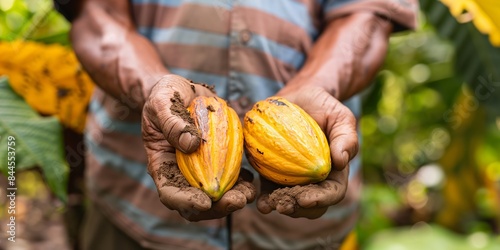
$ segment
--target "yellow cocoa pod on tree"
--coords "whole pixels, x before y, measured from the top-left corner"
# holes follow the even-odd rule
[[[14,91],[24,98],[29,105],[42,115],[53,115],[57,117],[64,126],[72,129],[77,132],[82,133],[85,126],[88,105],[94,88],[94,84],[90,78],[83,70],[74,53],[70,48],[57,44],[53,44],[49,45],[41,43],[29,41],[18,41],[8,42],[0,41],[0,76],[4,75],[8,76],[10,84]]]
[[[325,134],[314,119],[298,106],[280,97],[271,97],[265,100],[257,102],[244,118],[244,134],[245,146],[251,164],[258,173],[269,180],[282,185],[300,185],[314,183],[322,181],[327,177],[331,169],[330,149]]]
[[[225,100],[217,97],[197,97],[191,103],[188,109],[196,127],[199,132],[201,140],[200,147],[194,152],[188,155],[177,150],[176,155],[177,162],[180,170],[191,186],[201,189],[214,201],[219,200],[225,192],[231,189],[234,185],[238,178],[240,170],[243,151],[243,139],[242,126],[238,116],[234,110],[228,106]]]

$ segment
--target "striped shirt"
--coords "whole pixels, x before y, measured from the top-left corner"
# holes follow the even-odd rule
[[[132,0],[133,17],[138,31],[153,42],[165,65],[171,72],[195,81],[214,85],[218,95],[228,100],[231,105],[241,116],[257,101],[273,95],[289,81],[303,65],[314,42],[327,22],[341,16],[357,11],[372,11],[389,18],[402,27],[411,28],[415,25],[416,1],[408,0],[220,0]],[[86,176],[88,191],[91,198],[113,223],[145,247],[161,249],[227,249],[228,231],[225,219],[190,222],[186,221],[175,211],[168,210],[159,200],[157,191],[153,181],[146,171],[146,156],[141,137],[140,113],[133,111],[124,104],[127,100],[117,100],[97,88],[91,102],[85,137],[88,150]],[[342,202],[329,208],[326,214],[317,220],[295,219],[273,212],[265,216],[258,212],[254,203],[233,213],[232,240],[234,249],[319,249],[333,247],[352,230],[356,222],[361,187],[360,160],[358,155],[351,163],[350,180],[346,197]],[[360,114],[360,99],[356,96],[345,102],[358,118]],[[242,167],[251,169],[245,160]],[[260,181],[256,178],[255,183],[258,187]]]

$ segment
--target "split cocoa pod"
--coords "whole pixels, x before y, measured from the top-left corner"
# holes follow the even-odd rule
[[[330,148],[325,135],[315,120],[298,106],[280,97],[269,97],[268,99],[257,102],[244,118],[244,126],[243,131],[246,151],[249,156],[249,162],[258,173],[270,181],[283,185],[303,185],[323,181],[329,175],[331,168]]]
[[[243,139],[242,126],[238,116],[234,110],[228,106],[225,100],[217,97],[205,97],[201,96],[194,99],[188,108],[188,110],[194,123],[200,134],[200,146],[195,152],[188,154],[183,153],[177,149],[176,154],[176,159],[180,170],[191,186],[201,189],[214,201],[220,200],[223,194],[232,188],[236,182],[238,178],[240,170],[243,151]]]

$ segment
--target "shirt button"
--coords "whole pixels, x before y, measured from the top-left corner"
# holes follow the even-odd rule
[[[244,30],[240,32],[240,37],[239,35],[240,41],[243,45],[246,45],[250,40],[252,36],[252,33],[248,30]]]

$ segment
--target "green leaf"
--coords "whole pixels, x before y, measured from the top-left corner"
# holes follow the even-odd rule
[[[429,224],[424,224],[420,225],[416,225],[410,228],[406,227],[395,228],[382,231],[373,236],[373,238],[365,249],[369,250],[390,249],[415,250],[428,249],[451,250],[464,250],[477,249],[488,250],[499,249],[500,243],[499,238],[494,238],[484,233],[475,234],[471,235],[466,238],[464,236],[456,234],[448,230],[437,225]]]
[[[440,2],[433,0],[420,0],[421,8],[428,20],[435,28],[438,34],[442,37],[451,41],[455,47],[455,68],[456,72],[463,80],[469,84],[477,100],[485,104],[491,114],[496,115],[500,115],[500,110],[497,108],[500,103],[500,71],[497,69],[500,64],[500,48],[492,46],[487,36],[482,34],[476,29],[472,23],[459,23],[450,13],[449,9]]]
[[[68,172],[68,167],[64,157],[62,127],[56,117],[42,117],[35,111],[18,95],[11,88],[6,78],[0,78],[0,120],[0,169],[6,176],[8,173],[8,152],[15,152],[15,172],[35,167],[40,167],[48,184],[51,189],[62,201],[66,201],[66,188]],[[16,142],[9,149],[8,145],[9,141]],[[23,185],[21,182],[16,185]]]
[[[52,34],[47,36],[39,37],[34,37],[29,40],[31,40],[48,44],[55,43],[56,43],[68,46],[70,45],[68,32],[66,31],[56,34]]]

